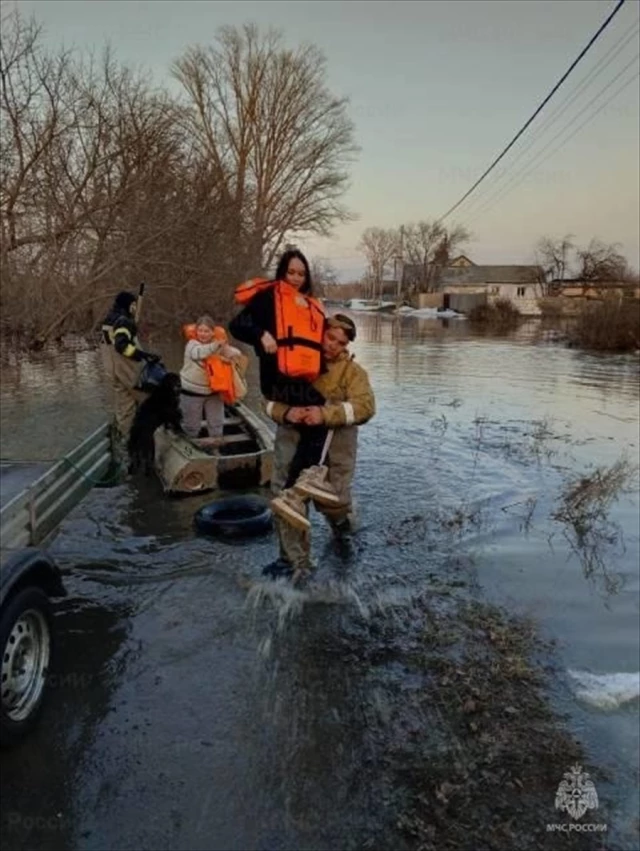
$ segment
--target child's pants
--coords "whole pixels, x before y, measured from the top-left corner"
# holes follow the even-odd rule
[[[285,487],[290,488],[297,480],[301,472],[305,469],[319,464],[326,437],[329,430],[326,426],[293,426],[299,432],[299,438],[295,452],[288,471]]]
[[[315,504],[316,509],[326,517],[332,527],[348,519],[352,522],[354,511],[351,489],[354,475],[357,451],[357,426],[337,428],[334,433],[327,460],[329,471],[329,481],[341,500],[340,504],[331,508]],[[288,478],[291,464],[294,457],[303,428],[295,428],[288,424],[277,426],[274,444],[274,467],[271,479],[271,490],[274,497],[281,493]],[[295,569],[313,569],[313,562],[310,549],[311,537],[308,531],[301,530],[276,516],[275,523],[279,541],[280,557],[289,561]]]
[[[188,394],[182,391],[180,397],[180,406],[183,417],[182,425],[187,436],[197,438],[200,432],[202,420],[206,420],[209,437],[219,437],[223,436],[224,412],[224,403],[219,393],[207,395],[196,395]]]

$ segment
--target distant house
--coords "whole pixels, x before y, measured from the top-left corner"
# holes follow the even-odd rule
[[[465,255],[460,255],[449,262],[448,268],[466,268],[476,265]]]
[[[534,265],[476,265],[465,255],[459,255],[445,267],[432,267],[427,271],[431,276],[430,281],[425,281],[426,274],[423,265],[404,264],[402,271],[402,287],[404,292],[413,298],[418,306],[449,306],[465,310],[478,303],[493,302],[499,299],[508,299],[523,315],[541,315],[538,300],[544,295],[542,282],[544,278],[541,268]],[[433,290],[428,294],[427,289]]]
[[[620,281],[586,281],[579,279],[553,279],[547,286],[549,295],[573,299],[600,300],[613,297],[624,298],[640,298],[640,288],[637,282]]]
[[[402,272],[400,276],[403,292],[408,293],[424,292],[428,289],[438,289],[438,282],[439,276],[444,269],[457,268],[468,268],[476,265],[465,255],[460,255],[455,258],[445,267],[437,266],[431,264],[426,268],[421,264],[411,264],[407,263],[402,265]]]
[[[543,294],[542,271],[538,266],[512,265],[492,266],[461,265],[455,267],[449,266],[442,271],[439,281],[439,289],[444,295],[445,306],[449,300],[445,297],[457,294],[484,294],[489,303],[503,298],[512,302],[523,315],[540,315],[538,300]]]

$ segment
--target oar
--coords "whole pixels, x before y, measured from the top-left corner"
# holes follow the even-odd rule
[[[142,282],[139,287],[139,291],[136,303],[135,313],[134,318],[137,325],[139,322],[141,313],[145,284],[146,283]]]

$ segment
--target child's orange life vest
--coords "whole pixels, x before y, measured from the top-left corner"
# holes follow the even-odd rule
[[[237,401],[233,376],[233,364],[217,355],[213,354],[206,358],[203,363],[204,368],[207,373],[209,381],[209,386],[212,392],[219,393],[226,404],[233,404]],[[226,343],[228,339],[225,329],[220,326],[216,326],[213,331],[213,340]],[[189,340],[196,339],[196,324],[189,324],[182,327],[184,336]]]
[[[235,291],[235,299],[237,303],[245,305],[259,292],[274,287],[275,318],[278,368],[281,373],[290,377],[313,381],[320,375],[322,346],[325,316],[323,307],[317,299],[303,294],[284,281],[269,281],[258,277],[240,284]]]

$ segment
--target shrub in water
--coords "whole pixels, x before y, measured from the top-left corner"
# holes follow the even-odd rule
[[[600,301],[586,304],[580,311],[573,326],[569,331],[570,343],[575,346],[594,350],[623,352],[640,349],[640,300],[633,298],[621,299],[613,297]]]
[[[497,299],[494,303],[475,306],[468,315],[468,321],[478,324],[484,324],[501,328],[512,327],[518,324],[522,318],[520,313],[516,307],[507,299]]]

